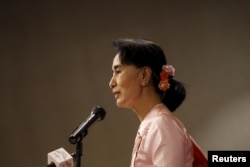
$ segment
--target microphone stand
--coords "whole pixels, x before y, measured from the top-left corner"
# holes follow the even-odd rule
[[[81,157],[83,152],[82,149],[83,151],[82,146],[83,148],[82,141],[83,137],[85,137],[87,135],[88,131],[86,129],[85,133],[86,134],[82,137],[81,137],[79,141],[77,141],[76,146],[76,150],[75,152],[71,154],[75,162],[75,167],[81,167]]]
[[[75,167],[81,167],[81,163],[82,149],[82,143],[80,140],[76,145],[76,152],[72,153],[72,155],[74,158],[75,163]]]

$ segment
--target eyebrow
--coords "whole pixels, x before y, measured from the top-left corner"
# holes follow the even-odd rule
[[[119,64],[114,66],[113,67],[114,71],[115,70],[121,67],[123,65]]]
[[[116,65],[115,64],[112,68],[111,73],[114,73],[117,69],[121,68],[122,65],[120,64]]]

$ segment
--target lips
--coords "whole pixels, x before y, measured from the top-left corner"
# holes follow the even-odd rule
[[[116,91],[117,92],[113,92],[115,98],[116,100],[119,96],[120,92]]]

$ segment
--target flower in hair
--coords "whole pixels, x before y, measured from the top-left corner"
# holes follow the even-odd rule
[[[160,79],[161,79],[159,84],[158,86],[160,90],[165,91],[168,89],[169,89],[170,86],[169,81],[169,76],[172,76],[172,78],[175,74],[175,68],[171,65],[163,65],[162,70],[160,74]]]

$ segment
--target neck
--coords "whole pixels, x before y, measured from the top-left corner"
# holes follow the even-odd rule
[[[142,121],[145,117],[151,110],[154,106],[162,102],[161,101],[161,100],[158,94],[154,92],[150,94],[149,94],[146,96],[142,96],[142,98],[141,98],[139,103],[133,108],[132,109],[137,115],[139,120]]]

